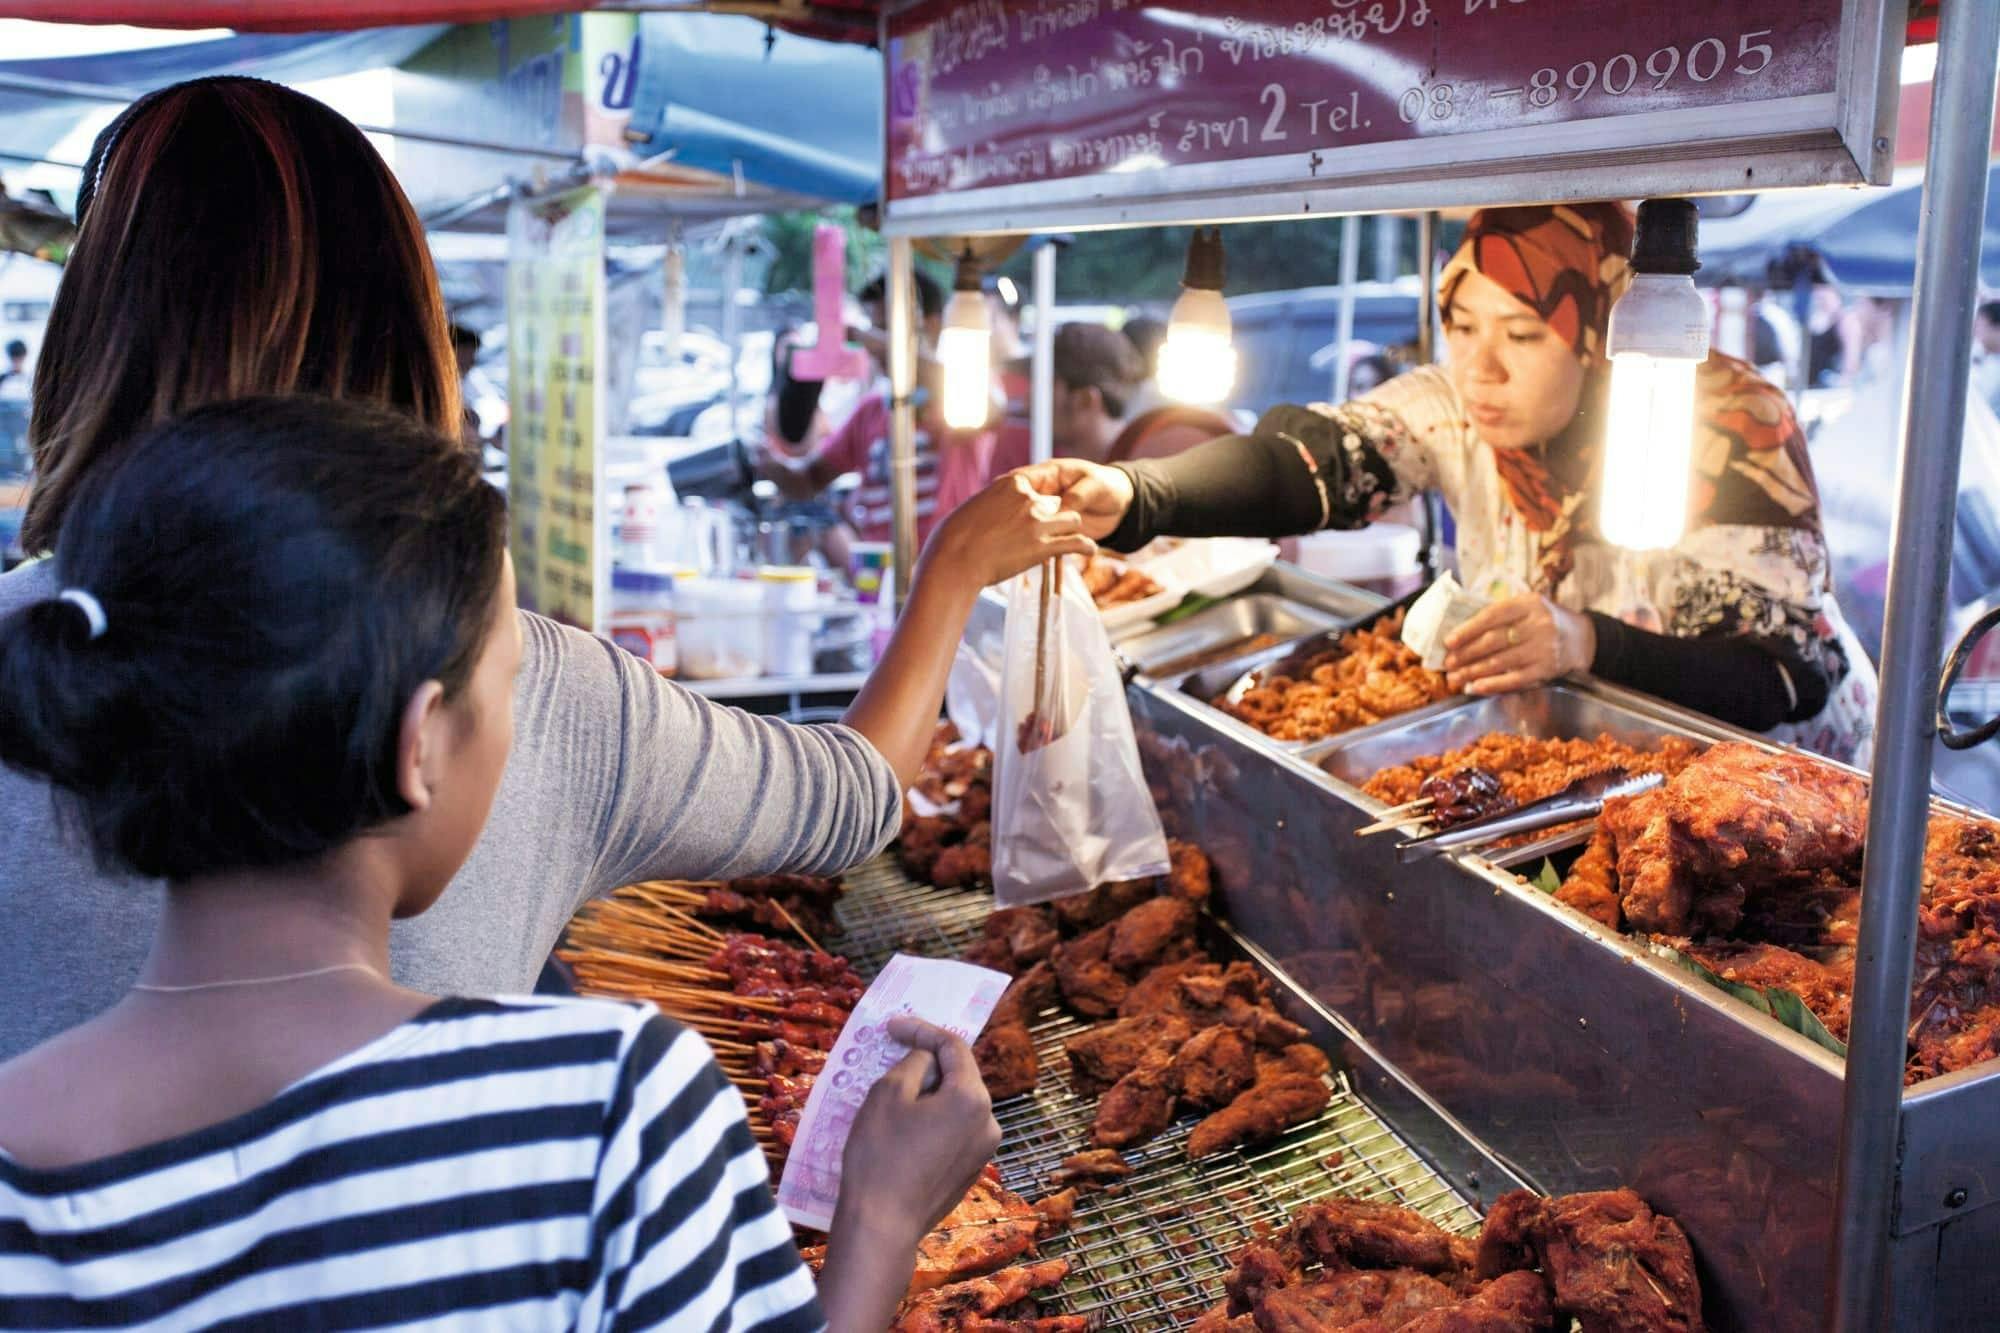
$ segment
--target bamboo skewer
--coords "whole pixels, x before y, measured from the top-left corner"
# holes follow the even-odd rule
[[[1414,816],[1395,820],[1384,819],[1362,827],[1356,831],[1356,836],[1365,837],[1392,831],[1407,831],[1423,827],[1429,823],[1428,816],[1420,814]]]

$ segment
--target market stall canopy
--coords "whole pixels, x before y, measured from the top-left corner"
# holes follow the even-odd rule
[[[674,166],[710,171],[792,194],[836,202],[861,203],[875,199],[879,188],[883,125],[881,67],[877,56],[861,48],[791,37],[773,39],[763,22],[708,14],[646,14],[640,19],[641,58],[627,138],[642,158],[671,152]]]
[[[251,34],[166,46],[29,60],[0,61],[0,120],[7,128],[5,148],[13,155],[42,155],[69,133],[86,114],[106,104],[126,101],[133,95],[190,78],[226,74],[250,75],[287,83],[323,79],[399,63],[434,40],[445,29],[427,26],[374,28],[364,31],[289,35]],[[73,18],[76,6],[66,2],[50,7],[49,17]],[[23,5],[5,4],[0,11],[21,16]]]
[[[1702,282],[1709,285],[1766,283],[1768,267],[1803,246],[1819,258],[1825,278],[1856,294],[1903,296],[1913,289],[1921,186],[1912,183],[1884,190],[1825,190],[1759,195],[1737,216],[1704,220],[1701,229]],[[2000,290],[2000,185],[2000,167],[1990,171],[1980,272],[1982,288]]]

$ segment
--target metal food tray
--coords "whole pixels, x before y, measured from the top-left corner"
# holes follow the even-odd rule
[[[1039,1245],[1042,1256],[1067,1258],[1073,1267],[1064,1282],[1041,1296],[1050,1312],[1090,1316],[1097,1328],[1177,1330],[1223,1298],[1222,1283],[1238,1250],[1307,1202],[1333,1194],[1398,1203],[1461,1235],[1478,1228],[1480,1212],[1365,1100],[1345,1069],[1331,1076],[1332,1101],[1322,1114],[1271,1143],[1189,1162],[1184,1143],[1198,1116],[1184,1116],[1166,1133],[1122,1155],[1136,1170],[1113,1192],[1085,1193],[1079,1200],[1071,1228]],[[953,957],[978,937],[994,901],[985,892],[940,890],[911,882],[886,854],[847,874],[847,890],[834,911],[839,932],[824,941],[869,976],[898,951]],[[1031,1201],[1050,1193],[1049,1178],[1065,1157],[1087,1148],[1098,1099],[1071,1090],[1064,1043],[1091,1025],[1053,1008],[1031,1024],[1043,1071],[1036,1089],[995,1105],[1004,1136],[996,1162],[1005,1186]]]
[[[1265,746],[1286,753],[1302,753],[1318,749],[1352,732],[1302,742],[1277,739],[1215,707],[1214,701],[1234,687],[1247,673],[1264,670],[1293,655],[1306,656],[1337,647],[1341,637],[1355,630],[1368,628],[1414,602],[1414,595],[1395,602],[1380,602],[1362,614],[1344,618],[1313,634],[1165,680],[1165,684],[1212,712],[1222,725],[1233,727]]]
[[[1119,655],[1143,674],[1152,677],[1168,677],[1283,646],[1304,637],[1330,628],[1338,619],[1330,613],[1270,592],[1254,592],[1236,596],[1201,610],[1183,621],[1123,640],[1118,646]],[[1260,635],[1270,635],[1279,641],[1260,650],[1239,647]],[[1210,662],[1188,665],[1190,659],[1216,653]]]

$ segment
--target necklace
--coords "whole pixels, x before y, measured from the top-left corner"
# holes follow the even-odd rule
[[[130,988],[137,991],[167,994],[186,993],[228,988],[274,984],[312,978],[343,971],[362,971],[379,976],[377,970],[367,963],[351,962],[303,971],[267,977],[228,979],[194,984],[174,985],[135,983]]]

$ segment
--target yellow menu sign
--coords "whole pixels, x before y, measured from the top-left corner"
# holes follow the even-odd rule
[[[509,431],[507,436],[511,545],[522,605],[564,623],[597,633],[608,604],[608,552],[598,533],[602,496],[599,401],[603,393],[604,194],[595,187],[513,203],[508,222]]]

